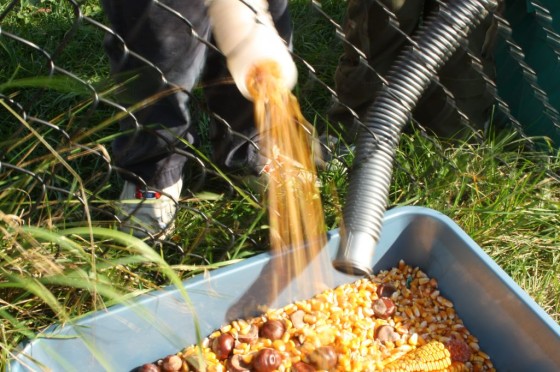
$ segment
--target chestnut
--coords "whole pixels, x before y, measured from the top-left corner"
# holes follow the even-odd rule
[[[253,360],[253,369],[257,372],[271,372],[277,369],[280,365],[282,361],[282,358],[279,352],[274,349],[267,348],[260,350]]]
[[[143,365],[137,369],[137,372],[160,372],[160,368],[156,365],[152,363],[148,363]]]
[[[282,338],[285,332],[286,328],[283,322],[279,320],[268,320],[261,326],[260,331],[260,337],[266,338],[274,341],[275,340]]]
[[[380,284],[377,288],[376,292],[379,298],[381,298],[385,297],[389,298],[396,292],[396,288],[393,285],[389,284]]]
[[[396,306],[390,298],[386,297],[382,297],[374,300],[372,306],[375,316],[379,318],[386,319],[393,315],[396,310]]]
[[[231,334],[227,333],[223,333],[218,337],[213,340],[212,345],[212,350],[216,355],[217,359],[224,360],[228,358],[232,351],[234,347],[235,343],[235,339]]]
[[[308,357],[310,362],[316,369],[321,370],[329,370],[333,369],[336,365],[338,361],[338,356],[333,346],[322,346],[313,351]]]
[[[180,370],[183,364],[182,360],[179,356],[175,355],[169,355],[163,359],[162,362],[161,366],[161,370],[165,372],[175,372]]]

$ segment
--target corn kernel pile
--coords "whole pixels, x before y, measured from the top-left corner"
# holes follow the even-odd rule
[[[236,320],[214,332],[204,340],[201,348],[197,345],[189,346],[181,352],[140,368],[145,371],[260,371],[489,371],[495,370],[488,355],[480,350],[477,339],[466,329],[450,301],[439,294],[437,281],[429,277],[418,268],[413,268],[401,261],[398,267],[324,292],[308,300],[292,303],[280,309],[269,310],[262,316],[247,320]]]

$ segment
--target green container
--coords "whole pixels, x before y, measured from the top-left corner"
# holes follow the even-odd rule
[[[512,114],[520,123],[525,133],[529,136],[547,136],[553,141],[556,148],[560,147],[560,134],[559,121],[554,119],[560,109],[560,1],[556,0],[523,1],[517,0],[506,0],[506,7],[504,17],[509,23],[512,29],[511,39],[517,46],[521,47],[523,54],[522,59],[526,64],[536,75],[536,81],[531,73],[524,72],[521,64],[512,54],[509,46],[504,38],[500,38],[496,52],[496,65],[498,94],[509,106]],[[549,106],[539,98],[539,89],[544,93]],[[538,10],[538,6],[542,6],[542,10]],[[537,7],[531,3],[538,3]],[[547,12],[549,16],[543,17]]]

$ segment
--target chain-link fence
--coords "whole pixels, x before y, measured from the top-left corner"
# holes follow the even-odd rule
[[[176,167],[181,169],[184,182],[173,234],[158,242],[172,261],[196,264],[228,257],[242,257],[245,247],[266,248],[264,215],[259,205],[259,196],[239,181],[258,174],[258,137],[253,130],[251,104],[239,95],[225,68],[224,55],[214,44],[202,1],[176,1],[152,0],[136,1],[10,0],[0,5],[0,144],[0,208],[4,216],[47,227],[69,227],[90,222],[96,226],[120,226],[129,218],[115,213],[124,178],[160,192],[177,180]],[[434,78],[413,112],[413,125],[404,129],[434,143],[435,163],[456,163],[433,136],[433,132],[443,138],[461,135],[477,143],[496,131],[510,126],[531,145],[553,153],[560,140],[558,61],[560,50],[560,9],[553,1],[490,2],[488,15]],[[317,128],[327,158],[351,159],[352,143],[367,119],[367,111],[377,92],[388,82],[384,79],[403,47],[418,48],[414,33],[436,9],[446,12],[448,1],[409,1],[396,12],[397,1],[290,1],[290,20],[281,1],[269,1],[278,33],[290,44],[300,75],[295,91],[307,119]],[[345,195],[342,185],[335,200],[333,189],[324,190],[330,227],[336,227]],[[420,175],[400,156],[396,165],[395,176],[414,186],[434,168]],[[546,146],[532,136],[549,136],[552,146]]]

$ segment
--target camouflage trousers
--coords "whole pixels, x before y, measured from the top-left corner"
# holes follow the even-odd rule
[[[439,6],[435,0],[349,0],[343,30],[350,45],[346,44],[335,74],[335,88],[339,100],[331,107],[328,117],[334,131],[339,133],[347,142],[352,143],[358,133],[361,122],[355,119],[349,108],[362,118],[382,87],[382,80],[405,45],[409,43],[407,36],[412,35],[430,12],[437,10]],[[412,114],[414,119],[427,130],[444,137],[451,137],[466,133],[467,123],[476,129],[482,129],[488,122],[494,102],[492,91],[495,75],[493,51],[497,26],[494,16],[490,13],[471,34],[468,43],[468,48],[459,48],[439,73],[438,79],[441,85],[432,83],[425,92]],[[360,60],[360,55],[356,48],[367,56],[367,64]],[[496,11],[501,11],[502,4],[496,3]],[[481,66],[483,74],[479,72]]]

